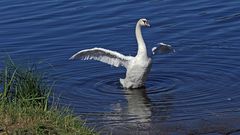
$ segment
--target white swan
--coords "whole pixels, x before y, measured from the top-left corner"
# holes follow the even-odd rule
[[[73,55],[70,59],[81,59],[85,60],[92,59],[96,60],[115,66],[115,67],[124,66],[127,70],[125,79],[120,79],[120,82],[124,88],[138,88],[143,87],[145,82],[147,78],[147,76],[151,68],[152,60],[147,54],[147,51],[145,43],[142,36],[141,30],[141,26],[150,27],[149,21],[145,18],[141,19],[137,22],[135,32],[138,45],[138,51],[136,56],[135,57],[123,55],[115,51],[113,51],[101,48],[97,48],[87,49],[80,51]],[[157,53],[158,52],[164,52],[173,50],[170,45],[160,43],[160,46],[152,48],[153,55]]]

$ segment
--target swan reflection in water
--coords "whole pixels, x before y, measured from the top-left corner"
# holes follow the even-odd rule
[[[124,94],[127,101],[127,114],[136,118],[137,119],[131,121],[144,122],[149,122],[151,118],[152,114],[151,107],[150,99],[148,97],[146,93],[146,89],[142,88],[143,89],[124,89]]]
[[[138,134],[139,132],[137,131],[143,132],[147,134],[154,128],[156,123],[167,121],[170,117],[170,115],[172,107],[172,101],[173,99],[171,95],[167,92],[163,90],[163,92],[157,94],[157,97],[154,97],[154,101],[151,101],[150,94],[148,93],[152,91],[152,90],[151,90],[143,88],[139,89],[123,89],[124,95],[125,100],[126,98],[126,104],[119,102],[121,103],[116,103],[112,105],[113,113],[112,115],[106,115],[105,120],[111,121],[111,123],[107,123],[98,127],[98,131],[108,134],[113,134],[113,135],[134,133]],[[155,96],[156,93],[151,96]]]
[[[172,106],[172,102],[173,98],[169,93],[163,92],[158,95],[159,97],[153,103],[151,100],[148,96],[147,92],[149,92],[150,91],[145,88],[140,88],[142,89],[123,89],[125,100],[126,98],[126,105],[124,106],[118,105],[120,104],[115,104],[113,109],[116,112],[121,115],[114,117],[121,117],[116,119],[129,123],[141,123],[150,124],[152,120],[153,121],[166,121],[169,117],[170,119],[170,114]]]

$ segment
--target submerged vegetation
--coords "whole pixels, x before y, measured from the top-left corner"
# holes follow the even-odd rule
[[[31,134],[36,135],[47,135],[51,134],[60,135],[70,134],[83,135],[91,135],[95,133],[93,131],[85,127],[83,122],[77,117],[72,114],[68,109],[60,108],[56,104],[49,105],[49,98],[52,91],[52,87],[48,85],[49,83],[45,81],[44,76],[37,72],[36,66],[32,66],[29,68],[23,68],[15,65],[13,61],[9,60],[5,65],[5,66],[1,73],[0,84],[1,87],[0,92],[0,135],[8,134],[27,135]]]

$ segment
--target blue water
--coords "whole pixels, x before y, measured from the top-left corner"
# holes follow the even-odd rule
[[[183,1],[175,0],[160,0],[138,1],[131,0],[107,1],[106,2],[93,0],[85,1],[60,0],[44,1],[26,1],[2,0],[0,4],[0,52],[1,64],[8,54],[18,63],[26,63],[31,62],[40,63],[40,69],[49,73],[49,77],[56,81],[55,94],[60,96],[60,103],[71,106],[76,114],[86,121],[87,125],[104,134],[179,134],[227,133],[237,131],[240,127],[240,44],[240,1],[236,0],[229,1],[223,0],[214,1],[206,0],[187,0]],[[131,91],[122,89],[119,82],[119,78],[124,78],[125,68],[115,68],[103,63],[92,61],[69,61],[68,58],[79,50],[95,47],[100,47],[117,51],[123,54],[135,56],[137,49],[136,41],[134,32],[136,21],[143,17],[149,19],[152,27],[143,29],[143,36],[149,50],[157,43],[162,42],[170,44],[175,48],[176,53],[156,56],[153,61],[153,67],[146,83],[146,89],[136,90]]]

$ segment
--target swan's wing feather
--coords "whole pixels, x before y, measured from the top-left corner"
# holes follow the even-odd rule
[[[152,50],[153,55],[157,54],[158,53],[166,53],[175,52],[175,49],[172,48],[172,46],[164,43],[159,43],[157,47],[153,47]]]
[[[75,54],[70,58],[71,60],[74,59],[91,60],[91,59],[99,61],[112,65],[116,67],[122,66],[127,67],[127,66],[129,62],[133,57],[129,56],[125,56],[115,51],[113,51],[101,48],[94,48],[90,49],[87,49],[80,51]]]

